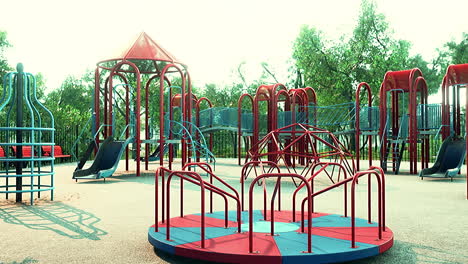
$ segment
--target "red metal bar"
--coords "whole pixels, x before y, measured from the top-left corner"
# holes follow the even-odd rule
[[[260,166],[262,168],[262,172],[265,173],[263,168],[263,164],[267,164],[270,165],[270,169],[269,169],[268,173],[270,173],[272,169],[276,169],[278,174],[279,172],[280,174],[280,169],[276,163],[268,161],[250,161],[243,165],[241,172],[241,176],[240,180],[241,186],[241,201],[242,211],[244,211],[244,191],[245,185],[244,187],[245,180],[248,177],[251,170],[248,173],[247,170],[251,165],[253,167],[257,178],[258,175],[256,169],[255,170],[256,166]]]
[[[180,172],[173,172],[168,176],[166,190],[167,188],[167,219],[166,240],[170,241],[170,184],[171,180],[174,175],[179,177],[182,179],[190,180],[186,177],[183,174],[189,175],[199,181],[199,185],[201,189],[201,226],[201,248],[205,248],[205,194],[205,190],[204,183],[202,179],[197,173],[185,171]]]
[[[160,138],[159,142],[160,146],[164,146],[165,141],[164,138],[164,83],[165,75],[170,69],[174,68],[177,73],[178,71],[180,75],[182,80],[182,95],[186,94],[185,93],[185,89],[186,79],[183,72],[182,71],[177,65],[173,64],[167,64],[162,70],[160,76],[160,105],[159,109],[160,115]],[[164,160],[163,158],[160,158],[160,166],[163,166]],[[184,101],[182,101],[181,108],[183,114],[185,112],[183,108],[184,104]],[[191,97],[191,86],[189,86],[189,97]],[[184,100],[184,96],[182,96],[182,100]],[[171,162],[169,158],[169,162],[171,165]],[[171,92],[172,88],[170,88]]]
[[[158,232],[159,223],[158,219],[159,215],[159,176],[160,174],[162,178],[161,180],[162,182],[161,187],[162,191],[161,198],[162,201],[161,206],[162,219],[162,223],[164,223],[165,219],[165,201],[164,174],[165,172],[172,173],[172,171],[167,169],[163,167],[158,167],[155,172],[155,232]]]
[[[270,217],[271,233],[270,231],[271,236],[274,236],[274,222],[275,224],[274,217],[274,210],[275,212],[274,204],[275,198],[277,193],[279,192],[281,184],[281,178],[278,178],[276,183],[274,191],[272,195],[271,201],[270,212]],[[264,186],[266,185],[265,183]],[[266,211],[265,214],[266,216]]]
[[[140,152],[141,142],[140,135],[139,131],[141,130],[140,112],[141,106],[141,96],[140,87],[141,85],[140,72],[137,66],[133,63],[129,61],[124,60],[116,64],[112,69],[109,76],[109,111],[108,120],[109,120],[108,124],[114,125],[112,122],[112,95],[113,85],[112,87],[113,76],[118,74],[118,71],[122,65],[127,65],[133,69],[136,77],[136,95],[135,116],[136,117],[135,124],[135,138],[136,164],[136,176],[140,176]],[[110,131],[109,135],[112,135],[112,127],[109,127]]]
[[[199,127],[200,127],[200,104],[204,101],[206,101],[208,104],[211,109],[213,106],[212,102],[207,98],[206,97],[202,97],[196,101],[195,109],[196,113],[196,126]],[[209,141],[210,147],[209,145],[209,150],[212,151],[212,147],[213,142],[212,133],[210,135]],[[196,160],[196,162],[200,162],[200,155],[199,151],[197,151]],[[197,141],[201,140],[199,139],[198,130],[197,132]]]
[[[93,134],[96,133],[99,128],[100,124],[100,91],[101,93],[100,84],[100,74],[99,67],[97,67],[95,71],[95,79],[94,100],[94,107],[95,123],[95,127],[96,131],[92,131]],[[96,135],[96,138],[94,138],[95,141],[97,146],[95,147],[98,147],[100,143],[99,139],[99,135]],[[95,155],[97,151],[97,148],[95,148]]]
[[[359,177],[366,175],[375,175],[377,179],[378,185],[378,240],[382,239],[382,197],[381,192],[382,188],[381,184],[381,180],[378,174],[374,171],[365,171],[361,172],[358,172],[354,175],[352,179],[353,179],[351,189],[351,247],[356,249],[355,240],[356,233],[355,228],[355,186]]]
[[[292,218],[294,223],[296,220],[295,214],[296,200],[297,194],[301,188],[302,189],[305,185],[304,183],[300,185],[299,185],[293,193],[292,210]],[[311,191],[313,192],[312,186],[310,183],[315,177],[315,176],[319,174],[329,166],[330,165],[325,163],[324,166],[321,167],[316,173],[312,172],[312,176],[308,179],[307,180],[311,186]],[[314,211],[313,206],[313,204],[312,204],[312,212]],[[318,164],[315,164],[314,167],[315,168]],[[313,201],[312,199],[312,203],[313,203]],[[304,177],[306,177],[305,175]]]
[[[356,91],[355,100],[355,148],[355,153],[357,170],[360,171],[360,137],[361,133],[360,126],[360,99],[361,89],[363,88],[367,91],[368,103],[369,111],[371,111],[372,103],[372,94],[370,86],[366,82],[361,82],[357,87]],[[370,155],[372,150],[372,136],[368,134],[368,147]],[[369,166],[372,166],[372,156],[369,156]]]
[[[256,183],[260,180],[264,178],[268,178],[275,177],[273,178],[292,177],[297,178],[306,184],[307,190],[307,197],[310,197],[312,195],[310,186],[307,181],[303,176],[297,174],[287,173],[266,173],[268,174],[263,174],[254,179],[250,185],[249,192],[249,253],[254,253],[253,248],[253,189]],[[310,198],[306,198],[308,199],[308,240],[307,253],[312,253],[312,222],[311,207],[311,203]]]
[[[253,113],[253,108],[254,100],[252,96],[248,94],[242,94],[239,99],[238,102],[238,165],[241,165],[241,148],[242,128],[242,102],[245,97],[247,97],[250,99],[252,107],[252,115]],[[246,145],[246,149],[247,151],[247,147]]]

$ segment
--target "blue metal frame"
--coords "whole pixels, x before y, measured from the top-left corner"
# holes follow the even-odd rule
[[[0,128],[0,134],[3,134],[1,139],[0,146],[6,146],[5,157],[0,159],[0,163],[3,167],[0,173],[0,193],[5,193],[8,200],[8,194],[15,194],[30,193],[30,203],[32,206],[34,199],[34,192],[39,199],[41,192],[47,191],[51,191],[51,200],[53,200],[55,187],[54,184],[54,141],[55,131],[53,114],[37,99],[36,84],[36,78],[30,73],[26,73],[22,71],[22,65],[18,64],[18,72],[11,72],[5,75],[3,82],[3,95],[1,99],[0,110],[0,114],[6,114],[6,122]],[[22,116],[23,107],[26,107],[25,118],[23,118],[28,126],[12,126],[10,120],[14,107],[17,104],[16,97],[22,93],[22,106],[16,106],[16,115],[21,114]],[[31,157],[19,157],[10,155],[9,147],[14,146],[30,146],[32,153]],[[21,130],[26,136],[26,141],[16,142],[13,141],[12,134]],[[15,185],[9,183],[9,178],[29,178],[29,184],[25,184],[21,181],[17,181]],[[50,156],[43,156],[42,150],[41,146],[52,146]],[[49,117],[49,122],[48,127],[44,127],[43,120],[41,114]],[[50,163],[50,170],[44,170],[43,168],[46,161]],[[50,179],[48,184],[41,183],[42,179],[47,177]],[[22,87],[13,87],[19,86],[17,80],[21,77],[23,81]],[[23,165],[25,162],[30,168],[24,171],[28,173],[23,173]],[[17,168],[13,170],[9,168],[11,163],[16,164]],[[43,137],[49,134],[50,141],[43,141]],[[17,197],[17,202],[21,202],[18,198],[22,198],[21,195]],[[6,113],[4,110],[8,105],[9,107]],[[35,152],[37,148],[37,157]],[[17,91],[21,88],[21,92]]]

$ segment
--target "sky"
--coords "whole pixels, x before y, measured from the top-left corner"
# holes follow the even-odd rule
[[[188,66],[194,85],[199,87],[206,83],[215,83],[229,85],[236,76],[233,71],[244,60],[247,81],[259,78],[261,62],[267,62],[276,74],[280,82],[287,83],[287,70],[292,52],[292,44],[302,25],[311,25],[322,31],[325,37],[335,41],[342,36],[350,36],[359,16],[360,0],[287,0],[237,0],[233,1],[213,0],[182,1],[138,0],[127,1],[117,0],[83,0],[79,1],[37,0],[10,1],[0,0],[2,12],[0,16],[0,30],[7,31],[7,38],[13,47],[7,50],[7,59],[13,66],[20,61],[25,65],[25,71],[44,74],[49,91],[57,88],[68,75],[80,76],[88,69],[94,69],[97,62],[113,57],[127,48],[143,30],[154,40]],[[413,44],[412,53],[420,53],[427,61],[436,55],[435,49],[451,40],[460,40],[463,32],[468,32],[468,23],[466,19],[468,0],[425,1],[421,0],[381,0],[377,2],[378,12],[383,13],[396,38],[408,40]]]

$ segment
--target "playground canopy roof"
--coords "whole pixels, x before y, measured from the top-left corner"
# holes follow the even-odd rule
[[[449,79],[449,85],[463,84],[467,84],[468,82],[468,64],[461,64],[457,65],[450,65],[447,70],[446,75]]]
[[[118,63],[122,61],[129,61],[135,63],[138,67],[141,73],[155,73],[159,74],[166,64],[175,64],[183,68],[187,67],[182,63],[173,55],[154,41],[151,37],[144,32],[142,32],[133,44],[122,52],[121,54],[111,59],[103,60],[96,64],[100,68],[110,70]],[[120,72],[134,72],[130,68],[123,67],[118,70]]]

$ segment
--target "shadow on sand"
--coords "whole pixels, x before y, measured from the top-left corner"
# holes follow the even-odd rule
[[[35,230],[47,230],[72,239],[79,239],[100,240],[100,236],[107,235],[107,232],[94,226],[94,225],[102,220],[92,214],[71,206],[58,202],[53,202],[55,203],[34,206],[20,205],[11,205],[0,208],[0,219],[6,223],[20,225]]]

